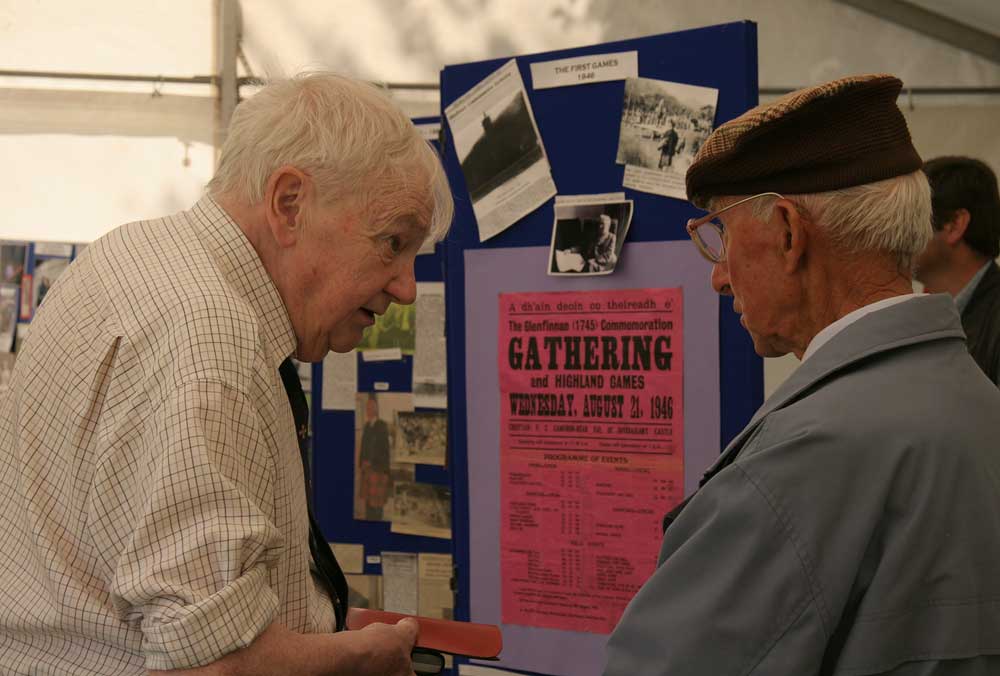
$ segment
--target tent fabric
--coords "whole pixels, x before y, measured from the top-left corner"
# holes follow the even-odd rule
[[[1000,64],[951,47],[833,0],[759,2],[755,0],[664,0],[652,3],[641,0],[341,0],[337,2],[246,0],[240,2],[244,59],[255,76],[285,75],[309,68],[327,68],[378,82],[435,82],[443,65],[583,45],[742,19],[758,21],[761,87],[796,87],[859,72],[893,72],[908,86],[1000,87]],[[0,215],[0,238],[88,241],[120,223],[184,208],[197,200],[214,167],[215,95],[211,86],[15,78],[0,76],[0,150],[6,159],[0,199],[19,206]],[[216,70],[216,3],[202,0],[102,0],[96,3],[38,0],[0,5],[0,62],[4,69],[188,77],[210,75]],[[1000,98],[917,97],[907,115],[918,150],[926,156],[946,153],[975,154],[1000,169],[1000,139],[986,131],[996,116]],[[1000,27],[1000,5],[964,0],[938,0],[927,7],[973,21],[984,31]],[[392,95],[412,117],[438,113],[437,92],[393,90]],[[251,97],[255,89],[244,86],[240,94]]]

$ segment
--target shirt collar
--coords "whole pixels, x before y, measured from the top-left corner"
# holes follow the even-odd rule
[[[964,312],[970,301],[977,287],[985,275],[991,264],[992,260],[986,262],[961,290],[955,295],[954,300],[960,315]]]
[[[269,354],[275,368],[286,358],[294,352],[296,341],[295,333],[286,309],[278,291],[255,250],[239,226],[215,200],[206,195],[195,204],[191,211],[193,219],[206,246],[215,259],[223,275],[237,293],[247,299],[258,316],[265,348]]]
[[[885,299],[866,305],[851,312],[826,327],[817,334],[809,344],[802,358],[803,362],[837,334],[850,325],[870,313],[887,308],[923,294],[906,294]]]

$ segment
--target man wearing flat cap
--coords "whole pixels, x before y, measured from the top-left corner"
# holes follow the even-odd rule
[[[950,296],[912,294],[912,263],[931,238],[931,204],[929,186],[896,101],[902,82],[888,75],[849,77],[791,94],[720,126],[704,143],[686,175],[689,200],[712,213],[688,222],[688,232],[713,266],[711,281],[718,294],[729,295],[760,356],[795,354],[803,364],[765,403],[704,476],[699,490],[667,516],[658,568],[629,605],[609,641],[605,676],[843,675],[980,676],[1000,673],[1000,396],[969,355],[957,310]]]

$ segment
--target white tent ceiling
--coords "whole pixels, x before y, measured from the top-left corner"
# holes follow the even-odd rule
[[[909,87],[1000,87],[1000,64],[840,2],[829,0],[343,0],[241,0],[243,49],[249,68],[258,76],[293,73],[304,68],[326,67],[376,81],[433,83],[444,64],[568,47],[742,19],[758,21],[761,88],[791,88],[853,72],[889,71],[898,74]],[[0,191],[6,207],[0,219],[0,237],[89,240],[120,222],[182,209],[195,200],[212,172],[216,104],[211,86],[186,84],[38,79],[0,76],[0,151],[5,159]],[[220,0],[97,0],[93,2],[0,0],[0,71],[50,71],[174,77],[211,76],[216,70],[216,5]],[[919,149],[927,155],[950,151],[976,153],[1000,167],[1000,139],[989,133],[1000,97],[916,96],[909,114]],[[1000,4],[994,0],[909,0],[914,4],[1000,36]],[[413,114],[437,110],[436,92],[400,90],[396,94]]]

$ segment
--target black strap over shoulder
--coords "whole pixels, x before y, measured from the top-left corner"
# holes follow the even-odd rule
[[[293,414],[304,472],[309,522],[309,545],[313,560],[319,573],[318,577],[333,602],[337,631],[345,629],[348,593],[346,579],[313,513],[310,469],[308,459],[309,439],[308,435],[309,407],[295,366],[291,359],[285,359],[280,366],[279,370]]]

